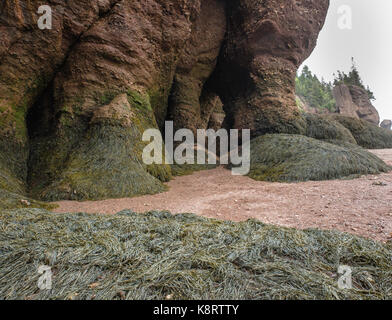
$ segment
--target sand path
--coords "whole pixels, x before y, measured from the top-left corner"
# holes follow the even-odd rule
[[[82,212],[108,214],[113,214],[124,209],[130,209],[136,212],[144,212],[152,210],[168,210],[173,213],[193,213],[211,218],[241,221],[254,218],[266,223],[303,229],[305,228],[334,229],[375,239],[385,241],[392,238],[392,173],[384,174],[377,176],[366,176],[353,180],[340,180],[316,182],[294,183],[296,184],[258,182],[246,177],[232,176],[230,171],[220,168],[213,170],[194,173],[193,175],[176,178],[167,184],[170,188],[168,192],[150,196],[89,202],[79,202],[67,201],[57,202],[59,208],[54,210],[61,213],[72,212]],[[392,149],[372,151],[392,166]]]

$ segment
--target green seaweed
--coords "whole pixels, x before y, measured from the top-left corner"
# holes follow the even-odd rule
[[[64,199],[79,200],[91,200],[104,199],[110,197],[115,198],[158,193],[166,190],[159,180],[147,173],[137,153],[138,152],[128,130],[119,126],[110,126],[98,124],[90,128],[86,138],[81,142],[76,150],[70,154],[68,162],[64,170],[56,181],[42,191],[41,198],[48,201]]]
[[[66,135],[62,134],[57,137],[57,148],[49,147],[41,141],[41,147],[48,148],[49,155],[44,152],[38,152],[37,156],[31,159],[42,163],[43,159],[56,159],[53,166],[50,162],[43,165],[43,169],[35,170],[36,175],[32,181],[38,181],[31,185],[35,195],[44,200],[49,201],[66,199],[77,200],[96,200],[108,198],[129,197],[139,195],[159,193],[167,189],[162,183],[170,180],[171,176],[170,167],[165,165],[145,165],[142,160],[142,152],[146,144],[141,140],[144,130],[157,127],[147,95],[134,91],[127,91],[129,106],[121,112],[129,118],[129,123],[120,117],[100,118],[84,122],[83,118],[69,116],[70,122],[80,121],[79,125],[71,127],[68,123],[62,128],[72,132]],[[104,93],[105,102],[110,103],[114,94]],[[50,156],[57,149],[63,161]],[[46,178],[41,175],[49,171]],[[67,138],[69,142],[62,141]],[[49,183],[41,183],[45,180]]]
[[[172,166],[171,164],[172,175],[175,176],[181,176],[190,175],[194,173],[199,171],[210,170],[217,168],[217,165],[209,164],[185,164],[181,165],[177,164],[173,164]]]
[[[304,114],[304,117],[307,123],[306,136],[316,139],[320,140],[339,141],[347,142],[353,144],[357,144],[355,139],[349,130],[337,121],[313,114]]]
[[[379,127],[364,120],[356,119],[349,117],[337,115],[329,115],[325,118],[338,122],[349,130],[359,145],[367,149],[388,149],[392,148],[392,131],[384,128]]]
[[[293,182],[315,180],[315,181],[345,178],[351,178],[366,174],[377,174],[390,171],[390,167],[386,165],[383,161],[373,154],[356,145],[341,141],[339,145],[330,143],[299,135],[289,135],[281,134],[279,135],[266,135],[252,140],[251,145],[251,167],[249,175],[253,179],[262,181],[285,182]],[[330,142],[339,143],[335,141]]]
[[[91,215],[83,213],[67,214],[57,214],[38,209],[20,209],[0,212],[0,299],[19,299],[40,300],[44,299],[79,300],[141,299],[161,300],[170,295],[172,299],[223,300],[301,299],[312,300],[343,300],[392,299],[392,246],[336,231],[298,230],[268,225],[254,220],[238,223],[208,219],[189,214],[172,215],[167,212],[152,212],[145,214],[138,214],[125,210],[115,215]],[[340,289],[338,285],[338,267],[345,264],[352,268],[353,289]],[[53,273],[51,290],[39,290],[36,283],[41,275],[37,272],[41,265],[50,266]]]
[[[182,164],[175,163],[171,165],[171,171],[173,176],[183,176],[190,175],[194,173],[199,171],[210,170],[217,168],[219,165],[219,159],[217,158],[216,164],[211,164],[207,163],[208,161],[208,155],[207,151],[204,151],[199,149],[194,151],[194,164],[193,164],[188,163]],[[197,164],[197,160],[198,152],[204,152],[205,154],[206,163],[204,164]]]
[[[4,189],[9,191],[18,193],[23,194],[25,191],[25,183],[27,172],[27,168],[28,150],[27,146],[21,143],[16,141],[10,137],[0,137],[0,189]]]
[[[14,209],[23,208],[39,208],[49,210],[56,209],[57,205],[41,202],[21,195],[16,193],[10,192],[0,188],[0,210]]]

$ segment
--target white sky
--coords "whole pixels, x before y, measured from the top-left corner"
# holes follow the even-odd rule
[[[382,119],[392,119],[392,0],[330,0],[331,3],[326,23],[319,37],[318,45],[308,60],[304,62],[319,78],[323,77],[327,81],[331,81],[337,70],[348,72],[351,66],[351,57],[355,58],[360,74],[365,85],[369,85],[377,99],[374,103],[379,112]],[[338,9],[343,5],[348,5],[352,11],[352,30],[343,30],[339,28],[338,21],[342,15],[338,13]]]

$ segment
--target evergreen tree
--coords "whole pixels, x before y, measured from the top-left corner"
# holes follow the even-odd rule
[[[326,83],[323,78],[321,82],[316,75],[313,75],[308,66],[304,66],[304,67],[301,73],[296,79],[296,89],[297,95],[303,97],[311,107],[319,109],[327,109],[332,112],[335,112],[336,108],[336,103],[333,97],[332,91],[333,87],[331,83]]]
[[[338,71],[337,77],[334,73],[334,84],[335,86],[340,84],[353,85],[360,87],[367,91],[370,100],[376,100],[374,93],[370,90],[369,86],[365,87],[359,73],[358,68],[355,62],[354,58],[352,58],[352,64],[350,72],[347,74],[341,71]]]

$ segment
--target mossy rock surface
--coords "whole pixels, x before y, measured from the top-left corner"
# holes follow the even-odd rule
[[[8,191],[22,194],[25,190],[25,185],[23,180],[17,178],[14,173],[10,171],[8,166],[3,164],[1,160],[0,161],[0,189],[8,190]]]
[[[41,198],[48,201],[54,201],[63,199],[78,200],[96,200],[108,198],[116,198],[158,193],[166,190],[165,186],[159,180],[148,173],[142,163],[138,155],[133,154],[138,148],[134,145],[127,129],[116,126],[97,125],[91,128],[88,134],[88,138],[84,139],[75,152],[70,155],[70,159],[65,169],[58,180],[53,183],[41,193]]]
[[[349,130],[359,145],[366,149],[388,149],[392,148],[392,131],[384,128],[379,127],[366,121],[344,116],[336,115],[328,115],[323,117],[327,118],[326,119],[338,122]]]
[[[307,123],[307,129],[305,135],[312,138],[320,140],[339,141],[345,142],[353,144],[357,144],[356,140],[348,129],[337,121],[323,117],[313,114],[304,114],[304,117]]]
[[[326,180],[350,177],[355,177],[365,174],[378,174],[382,172],[388,172],[391,168],[376,156],[358,146],[342,142],[341,146],[307,137],[298,135],[281,135],[266,135],[252,140],[251,145],[251,169],[249,175],[253,179],[262,181],[285,182],[310,181]]]
[[[0,211],[0,246],[1,250],[0,271],[0,299],[79,299],[83,300],[120,299],[163,299],[170,294],[175,299],[224,300],[239,299],[243,300],[280,299],[392,299],[392,246],[335,231],[307,230],[303,231],[267,225],[254,220],[238,223],[208,219],[189,214],[172,215],[166,212],[155,212],[140,214],[124,211],[115,215],[57,214],[38,209],[22,209],[10,211]],[[37,271],[42,264],[51,267],[54,274],[52,281],[52,290],[38,290],[37,282],[40,275]],[[344,264],[352,268],[353,290],[340,289],[338,285],[338,267]]]
[[[157,127],[148,96],[135,91],[130,91],[125,93],[108,95],[103,100],[106,104],[96,110],[88,122],[78,121],[82,124],[74,130],[68,125],[64,126],[69,131],[72,143],[65,143],[69,140],[64,141],[65,149],[61,144],[64,139],[64,134],[58,136],[59,141],[55,142],[57,148],[49,148],[48,152],[39,152],[31,159],[35,160],[36,168],[44,167],[42,170],[35,170],[34,181],[50,181],[45,184],[32,184],[34,194],[45,201],[68,200],[97,200],[109,198],[117,198],[158,193],[167,190],[163,183],[171,179],[171,168],[166,165],[144,165],[142,158],[143,149],[147,145],[142,140],[143,131]],[[61,159],[65,159],[63,164],[58,161],[52,166],[50,161],[57,158],[56,154],[53,155],[53,150],[59,150]],[[46,143],[47,136],[38,144],[47,149]],[[47,177],[42,176],[48,172]]]
[[[22,195],[11,192],[5,190],[0,188],[0,210],[12,209],[23,208],[40,208],[44,209],[51,210],[57,207],[56,205],[42,202],[34,200],[30,198],[22,196]]]
[[[27,146],[21,143],[16,142],[12,137],[0,137],[0,189],[4,189],[13,192],[23,194],[25,191],[25,181],[27,173],[27,166],[28,150]]]

